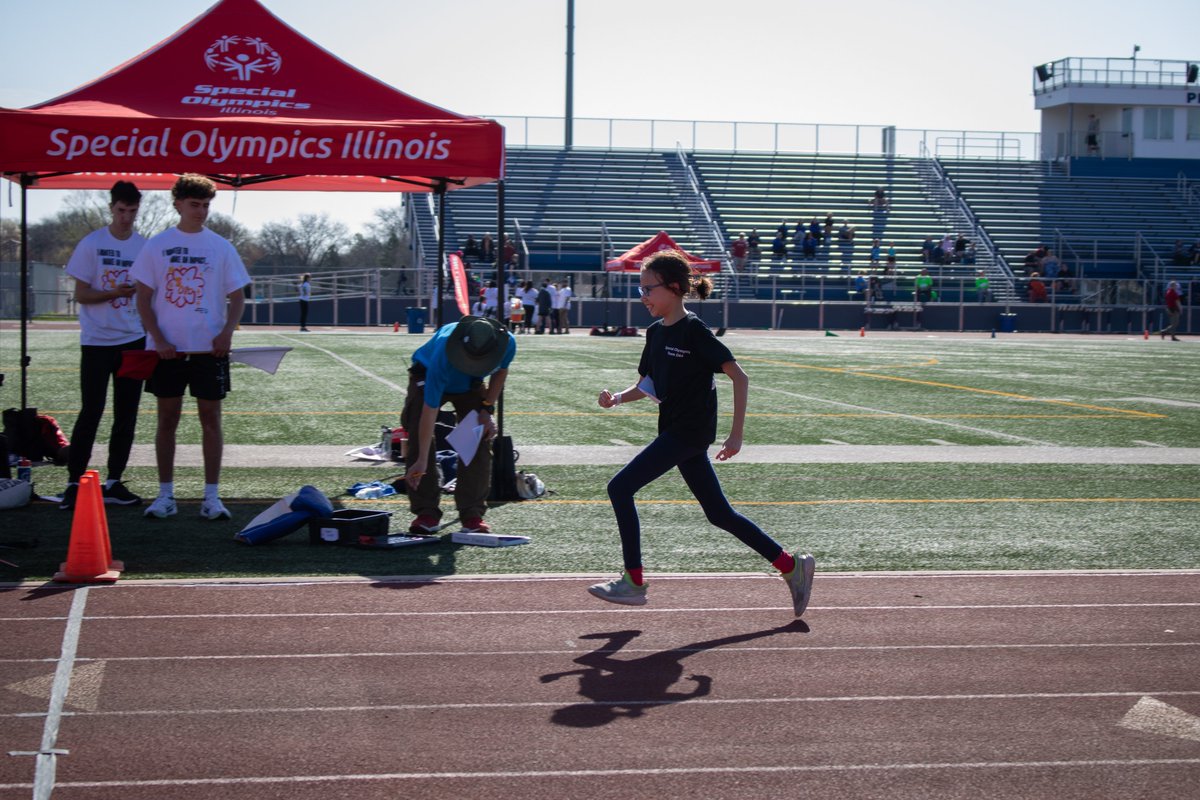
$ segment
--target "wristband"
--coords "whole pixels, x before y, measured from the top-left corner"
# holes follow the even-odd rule
[[[613,396],[614,398],[614,405],[618,405],[623,403],[623,393],[618,393]]]
[[[494,404],[484,402],[486,403],[481,403],[480,411],[486,412],[490,414],[494,414]]]

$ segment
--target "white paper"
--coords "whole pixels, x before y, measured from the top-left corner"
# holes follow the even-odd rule
[[[469,411],[464,418],[447,436],[447,441],[455,451],[464,466],[469,465],[474,456],[483,437],[485,428],[479,421],[477,411]]]
[[[642,378],[636,386],[641,391],[655,403],[658,404],[662,401],[655,395],[655,387],[651,377],[648,375]]]
[[[275,374],[285,354],[293,349],[292,347],[247,347],[232,349],[229,354],[229,361],[243,363],[261,370],[270,374]]]

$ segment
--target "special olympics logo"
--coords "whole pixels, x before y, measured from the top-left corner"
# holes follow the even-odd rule
[[[205,64],[211,71],[224,73],[240,81],[249,81],[265,73],[278,74],[282,65],[281,56],[266,42],[260,37],[236,36],[221,36],[209,47],[204,56]]]

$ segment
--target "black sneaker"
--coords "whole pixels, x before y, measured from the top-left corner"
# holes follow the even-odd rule
[[[75,483],[69,483],[66,488],[59,503],[59,509],[67,510],[72,509],[75,503],[79,485]]]
[[[127,488],[123,482],[117,481],[110,487],[102,487],[102,495],[105,504],[128,506],[136,506],[142,504],[142,498],[134,494]]]

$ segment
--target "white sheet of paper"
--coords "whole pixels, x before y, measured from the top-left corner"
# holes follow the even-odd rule
[[[447,436],[447,441],[458,455],[464,466],[469,465],[474,456],[483,437],[484,427],[479,421],[477,412],[471,410],[464,418]]]
[[[641,391],[655,403],[658,404],[662,401],[655,395],[655,387],[651,377],[648,375],[642,378],[636,386]]]

